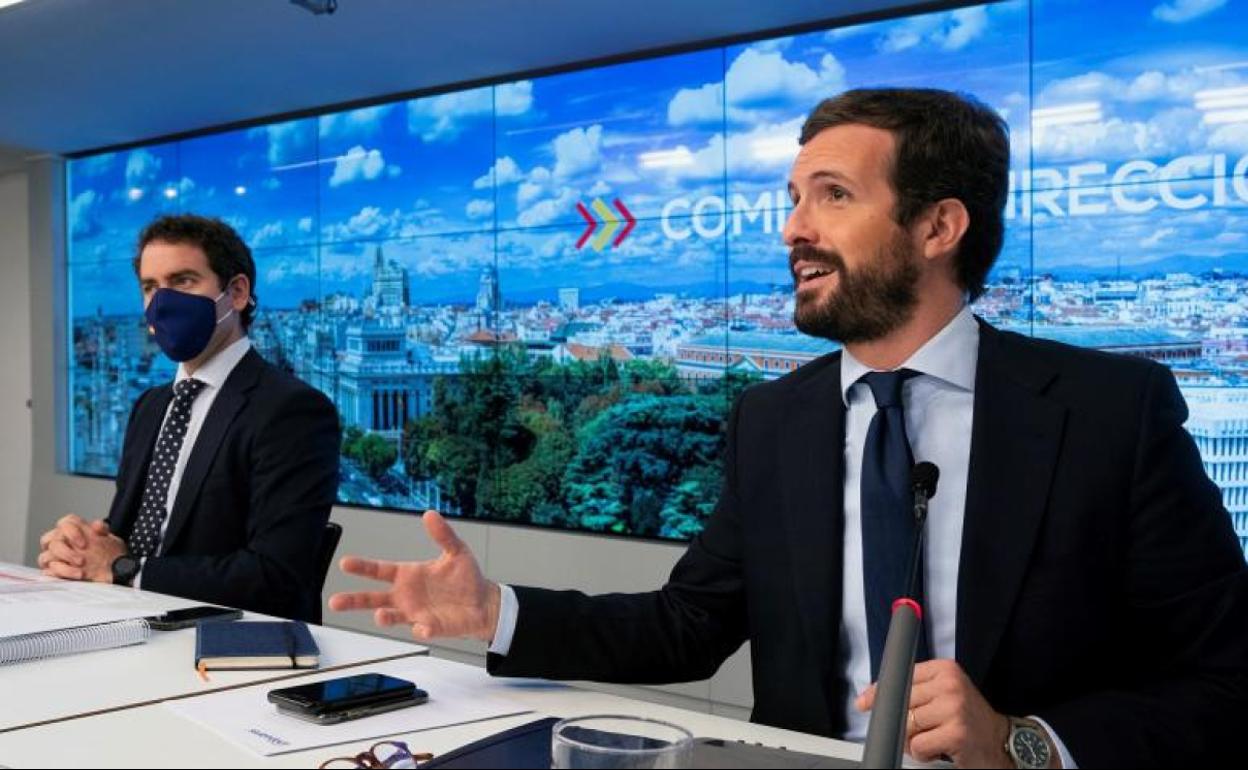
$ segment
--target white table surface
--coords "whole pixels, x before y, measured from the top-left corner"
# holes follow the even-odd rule
[[[154,631],[146,644],[0,666],[0,733],[26,726],[178,697],[184,697],[255,682],[268,682],[309,673],[286,670],[236,671],[210,671],[208,683],[201,680],[194,668],[195,629],[164,632]],[[309,625],[321,651],[320,670],[379,661],[395,657],[428,653],[426,647],[398,640],[325,627]],[[143,599],[162,611],[201,604],[192,600],[140,591]],[[246,613],[245,620],[273,620],[267,616]],[[99,585],[100,589],[129,592],[133,589]]]
[[[162,705],[149,705],[0,734],[0,764],[16,767],[293,767],[314,768],[327,759],[366,750],[375,740],[267,757],[263,757],[229,743],[205,727],[181,717]],[[848,759],[860,758],[860,745],[742,722],[737,720],[594,692],[542,681],[491,678],[483,669],[443,660],[416,658],[414,664],[462,667],[464,676],[472,678],[484,693],[499,695],[532,709],[534,713],[393,736],[408,743],[412,750],[443,753],[491,734],[543,717],[600,714],[627,714],[667,720],[685,727],[696,735],[741,740]],[[270,687],[262,685],[251,687],[261,701]],[[359,667],[335,673],[335,677],[364,669]],[[416,708],[433,708],[432,703]]]

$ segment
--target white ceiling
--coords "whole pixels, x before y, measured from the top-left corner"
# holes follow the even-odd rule
[[[0,11],[0,153],[70,153],[313,108],[586,61],[918,5],[904,0],[539,0],[340,0],[336,14],[317,17],[285,0],[28,0]]]

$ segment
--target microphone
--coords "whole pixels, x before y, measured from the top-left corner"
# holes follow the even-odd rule
[[[935,495],[939,474],[937,466],[930,462],[919,462],[912,468],[911,486],[914,496],[914,513],[916,525],[915,541],[911,556],[909,596],[897,598],[893,605],[890,623],[881,660],[880,673],[866,739],[862,764],[863,768],[900,768],[905,743],[907,714],[919,635],[922,631],[922,608],[917,600],[925,526],[930,500]]]

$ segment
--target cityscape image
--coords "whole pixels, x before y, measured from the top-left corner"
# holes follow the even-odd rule
[[[417,512],[433,507],[451,516],[681,541],[699,532],[719,496],[726,420],[736,395],[751,384],[783,376],[838,347],[793,328],[793,287],[781,232],[790,206],[786,183],[802,121],[820,100],[856,86],[938,87],[969,93],[999,112],[1011,129],[1012,156],[1006,244],[975,312],[1001,329],[1161,361],[1174,372],[1191,411],[1186,423],[1248,554],[1248,41],[1239,30],[1246,0],[1111,0],[1098,5],[1097,29],[1089,29],[1074,0],[1010,0],[500,83],[76,158],[67,163],[68,471],[113,475],[130,409],[142,390],[172,379],[175,369],[148,336],[132,262],[138,232],[160,213],[185,212],[221,217],[239,231],[256,256],[258,310],[250,334],[257,351],[331,397],[344,426],[339,501],[348,506]]]

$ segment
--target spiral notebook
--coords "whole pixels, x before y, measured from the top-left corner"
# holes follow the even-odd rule
[[[0,666],[15,663],[145,643],[150,635],[150,627],[145,619],[131,619],[63,629],[4,637],[0,637]]]

